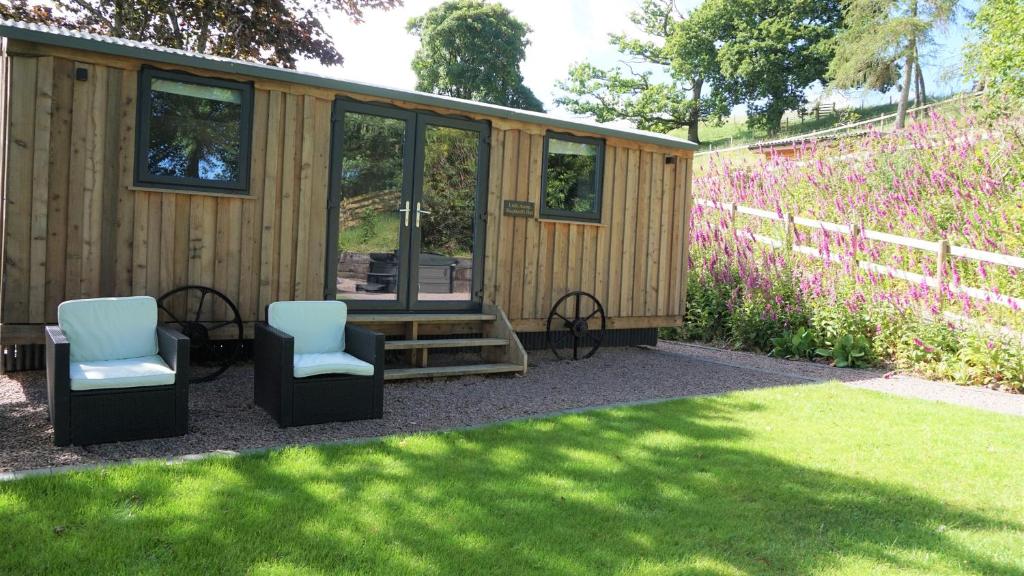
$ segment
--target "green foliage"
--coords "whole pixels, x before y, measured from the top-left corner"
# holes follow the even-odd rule
[[[421,231],[424,251],[455,255],[471,255],[473,251],[473,237],[475,206],[475,196],[477,185],[478,137],[476,132],[468,132],[456,129],[432,126],[427,129],[424,165],[424,207],[432,213],[422,220]]]
[[[679,17],[671,0],[644,0],[639,9],[630,14],[630,20],[642,33],[641,37],[633,37],[622,34],[611,34],[610,42],[623,56],[641,65],[601,69],[587,62],[577,64],[570,70],[568,79],[557,84],[566,93],[555,101],[576,114],[593,116],[600,122],[627,120],[641,129],[665,132],[687,126],[689,140],[699,142],[699,122],[719,120],[729,111],[719,93],[706,90],[718,73],[714,28],[708,25],[714,22],[706,12],[696,11],[686,18]],[[656,69],[668,80],[660,82],[653,80]]]
[[[450,0],[417,17],[410,19],[407,30],[420,38],[421,44],[414,57],[412,66],[417,76],[416,89],[466,99],[523,109],[543,111],[542,103],[523,82],[520,66],[525,56],[530,28],[512,15],[508,9],[497,3],[488,3],[481,0]]]
[[[1024,42],[1021,37],[1024,32],[1024,0],[984,0],[971,26],[979,35],[977,41],[968,46],[966,54],[970,71],[975,78],[998,92],[1005,93],[1016,99],[1024,99]]]
[[[22,0],[0,4],[0,18],[52,25],[226,57],[248,60],[294,69],[299,58],[313,58],[326,65],[340,65],[343,60],[321,22],[322,17],[340,13],[357,23],[362,21],[364,9],[388,9],[400,4],[400,0],[276,0],[261,2],[228,2],[217,0],[58,0],[35,4]]]
[[[786,111],[800,109],[806,102],[803,91],[814,82],[825,81],[828,65],[833,55],[834,37],[843,24],[842,0],[706,0],[699,10],[714,10],[722,23],[718,59],[722,77],[720,88],[726,96],[730,105],[746,104],[749,124],[776,134]]]
[[[817,339],[815,334],[810,328],[804,327],[800,327],[793,331],[787,331],[782,336],[771,339],[772,347],[769,356],[795,359],[811,359],[815,357],[817,348]]]
[[[831,358],[835,367],[862,367],[870,365],[871,343],[863,334],[844,334],[826,347],[820,347],[816,349],[816,355]]]
[[[959,0],[844,0],[845,26],[835,39],[835,52],[828,69],[829,84],[838,88],[863,88],[873,90],[886,91],[900,83],[901,69],[904,76],[904,87],[901,93],[899,126],[904,122],[912,76],[917,84],[918,101],[924,101],[924,79],[920,69],[921,54],[932,44],[934,31],[954,19]]]

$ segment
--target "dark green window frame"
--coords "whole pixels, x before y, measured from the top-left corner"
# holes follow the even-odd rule
[[[173,190],[228,194],[247,195],[250,187],[249,177],[250,173],[253,105],[253,84],[249,82],[240,82],[200,76],[178,71],[171,71],[146,66],[140,70],[139,77],[134,183],[136,187],[162,188]],[[153,79],[162,79],[237,90],[241,93],[239,168],[237,181],[220,181],[189,177],[154,175],[148,171],[148,148],[150,140],[151,88]]]
[[[542,175],[540,206],[540,218],[596,223],[601,223],[605,146],[605,140],[598,138],[582,137],[564,133],[549,131],[545,134],[543,149]],[[597,147],[594,181],[595,186],[593,208],[588,212],[578,212],[548,207],[547,202],[549,143],[551,139],[593,145]]]

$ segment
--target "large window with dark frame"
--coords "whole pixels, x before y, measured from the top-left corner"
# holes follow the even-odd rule
[[[248,192],[253,89],[251,84],[203,77],[145,67],[140,76],[135,182],[137,186],[184,190],[244,194]]]
[[[600,139],[579,137],[560,133],[548,133],[545,138],[543,168],[543,195],[540,210],[541,217],[557,219],[597,222],[601,221],[601,196],[605,142]]]

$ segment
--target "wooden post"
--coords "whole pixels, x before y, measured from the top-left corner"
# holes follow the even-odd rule
[[[937,259],[936,276],[938,293],[938,297],[940,308],[945,302],[945,280],[947,263],[949,255],[949,241],[943,238],[937,245]]]
[[[787,249],[791,249],[795,243],[795,230],[794,215],[786,213],[788,214],[784,214],[785,234],[784,244]]]
[[[855,273],[859,266],[858,259],[858,255],[860,231],[860,226],[857,224],[850,225],[851,243],[851,258]]]

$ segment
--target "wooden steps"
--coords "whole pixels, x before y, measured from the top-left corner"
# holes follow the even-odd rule
[[[503,346],[508,344],[508,340],[500,338],[453,338],[447,339],[407,340],[390,340],[386,342],[385,347],[386,350],[438,349],[449,348],[463,348],[497,346]]]
[[[527,366],[527,355],[503,311],[496,306],[484,305],[482,312],[368,313],[354,313],[347,316],[350,322],[386,334],[385,348],[391,361],[385,368],[385,380],[452,377],[480,374],[525,373]],[[465,349],[469,354],[455,356],[460,365],[430,366],[431,350],[444,350],[459,351]],[[402,361],[399,365],[394,364],[396,351],[401,353]],[[454,359],[450,356],[444,359],[446,364],[451,364]]]
[[[348,321],[357,324],[415,323],[420,324],[455,323],[484,322],[493,321],[497,318],[494,314],[482,313],[402,313],[390,314],[386,313],[368,314],[348,314]]]
[[[384,379],[390,381],[397,380],[426,378],[455,377],[473,375],[509,373],[520,373],[524,371],[521,365],[509,363],[490,363],[486,364],[479,364],[414,368],[401,368],[385,370]]]

